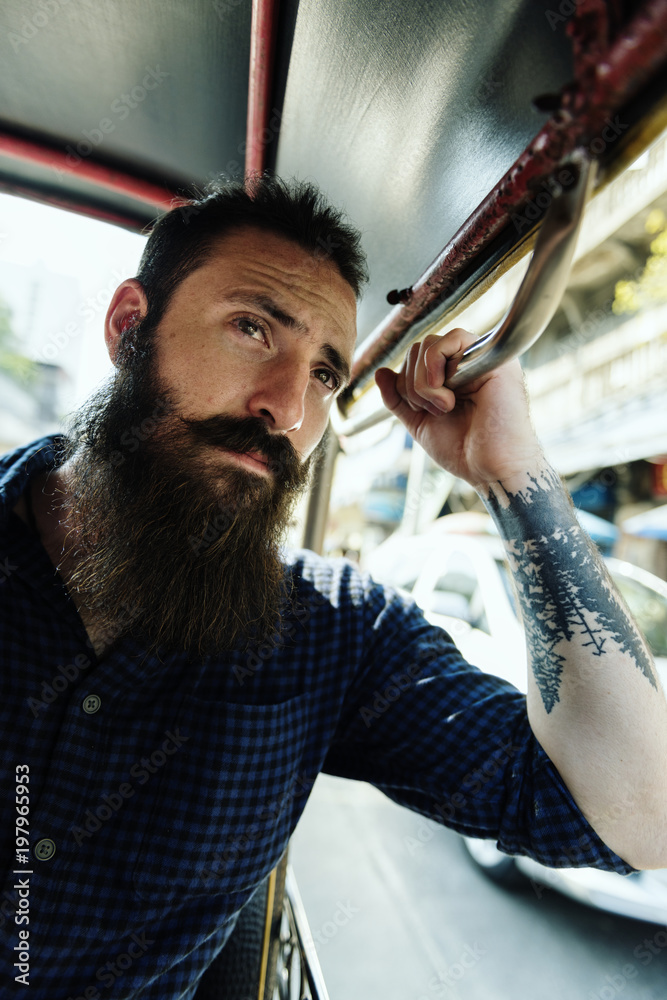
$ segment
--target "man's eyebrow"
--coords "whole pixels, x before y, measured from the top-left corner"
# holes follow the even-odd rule
[[[271,297],[265,295],[240,291],[234,291],[229,294],[229,298],[246,304],[251,305],[263,310],[269,315],[282,325],[290,329],[303,333],[307,333],[308,329],[306,325],[292,316],[284,312],[275,302]]]
[[[263,310],[270,316],[283,326],[301,333],[308,333],[308,326],[282,310],[270,296],[237,290],[229,293],[228,299],[253,306]],[[351,377],[350,365],[338,349],[328,342],[321,346],[323,355],[330,366],[335,370],[340,382],[340,389],[344,388],[349,384]]]

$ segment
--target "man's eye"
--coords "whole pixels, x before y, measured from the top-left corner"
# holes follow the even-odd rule
[[[238,329],[243,333],[250,337],[264,339],[265,333],[263,326],[256,321],[247,317],[240,317],[236,322]]]
[[[332,391],[336,391],[340,384],[338,377],[331,371],[325,368],[315,369],[315,376],[324,386]]]

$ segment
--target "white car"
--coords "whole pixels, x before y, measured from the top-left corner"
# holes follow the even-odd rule
[[[409,591],[432,624],[439,625],[450,634],[468,660],[485,671],[500,676],[526,691],[526,657],[524,637],[502,544],[489,517],[475,514],[441,517],[426,534],[411,537],[394,534],[365,561],[365,567],[377,581]],[[529,877],[538,896],[549,887],[595,907],[639,919],[667,924],[667,870],[647,871],[627,876],[585,868],[549,869],[526,857],[511,857],[499,851],[494,842],[463,838],[469,854],[491,879],[508,886],[519,885]],[[663,685],[667,688],[667,584],[652,574],[621,560],[606,558],[605,563],[652,649]],[[462,525],[473,534],[458,534]]]

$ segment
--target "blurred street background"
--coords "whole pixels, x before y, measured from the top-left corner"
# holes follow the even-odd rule
[[[293,840],[290,856],[331,1000],[436,1000],[614,1000],[663,1000],[667,995],[667,928],[662,924],[633,920],[584,906],[535,881],[512,893],[494,884],[473,866],[456,834],[393,803],[374,787],[321,774]]]

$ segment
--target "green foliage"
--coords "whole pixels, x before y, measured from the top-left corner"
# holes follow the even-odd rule
[[[0,371],[16,382],[26,383],[31,381],[36,377],[38,369],[35,363],[20,352],[17,338],[14,332],[11,320],[11,310],[5,302],[0,299]]]
[[[655,209],[649,213],[645,226],[647,232],[656,235],[650,245],[650,253],[645,266],[638,280],[616,282],[614,301],[612,307],[614,313],[618,315],[635,313],[643,307],[667,301],[667,219],[663,210]]]

